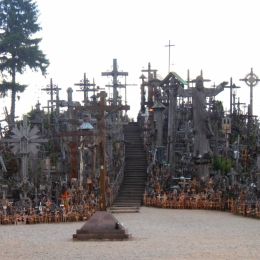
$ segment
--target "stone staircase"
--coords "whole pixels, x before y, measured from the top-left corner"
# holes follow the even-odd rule
[[[139,208],[142,203],[145,186],[146,178],[146,167],[147,169],[146,155],[143,147],[143,143],[141,137],[141,130],[137,123],[132,122],[125,126],[124,131],[125,139],[126,143],[125,152],[125,163],[124,178],[117,197],[109,211],[113,213],[134,212],[139,212]]]

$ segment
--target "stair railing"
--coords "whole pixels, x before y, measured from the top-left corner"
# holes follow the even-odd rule
[[[109,200],[110,207],[112,205],[114,201],[117,196],[118,192],[123,180],[124,174],[124,169],[125,163],[123,163],[117,176],[114,182],[112,183],[111,188],[111,192]]]
[[[124,177],[125,161],[125,146],[124,144],[123,155],[122,164],[120,169],[115,179],[111,184],[110,195],[108,200],[107,201],[107,202],[109,205],[106,206],[111,206],[116,198],[120,187],[122,183]]]

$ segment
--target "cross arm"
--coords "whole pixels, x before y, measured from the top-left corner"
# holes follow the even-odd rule
[[[102,72],[101,75],[104,76],[113,76],[113,73],[111,72]]]
[[[14,138],[10,139],[2,139],[1,142],[6,143],[11,143],[9,144],[15,143],[19,143],[20,142],[20,138]]]
[[[43,138],[38,138],[40,139],[34,139],[28,141],[31,143],[46,143],[50,140]]]
[[[224,90],[225,86],[229,83],[227,82],[222,82],[222,83],[217,86],[217,87],[213,89],[207,88],[205,88],[205,92],[207,97],[215,96],[217,95]]]

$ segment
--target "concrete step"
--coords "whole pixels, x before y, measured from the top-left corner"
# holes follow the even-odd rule
[[[140,189],[141,188],[143,187],[144,189],[145,185],[141,183],[136,181],[137,182],[131,181],[133,182],[124,182],[121,187],[123,188],[132,187],[130,188],[135,188],[135,187]]]
[[[124,194],[122,195],[120,197],[120,195],[116,198],[114,203],[119,203],[117,202],[124,203],[134,203],[141,204],[142,201],[141,201],[143,198],[143,194],[138,194],[138,195],[134,197],[135,196],[124,195]]]
[[[114,207],[107,210],[110,212],[113,213],[139,213],[140,211],[139,207]]]
[[[139,182],[141,181],[137,181],[133,180],[131,182],[130,180],[128,181],[123,183],[122,186],[122,187],[126,188],[127,187],[134,187],[138,188],[145,187],[145,184],[141,183]]]
[[[124,198],[135,199],[139,198],[143,196],[142,192],[132,191],[123,191],[118,193],[119,197],[120,198]]]
[[[125,180],[131,180],[135,179],[140,180],[144,180],[146,179],[146,175],[140,175],[143,173],[136,171],[132,172],[126,172],[125,175]]]
[[[145,188],[145,185],[135,182],[131,182],[133,183],[123,183],[123,184],[120,189],[120,190],[127,189],[141,190]]]
[[[135,201],[125,202],[127,201],[118,201],[114,203],[113,206],[114,207],[133,207],[140,206],[141,204],[141,202]]]
[[[146,169],[146,166],[144,165],[130,165],[128,162],[126,165],[126,170],[132,170],[130,169],[137,170],[142,170]]]

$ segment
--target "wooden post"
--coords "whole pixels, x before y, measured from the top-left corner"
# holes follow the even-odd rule
[[[154,111],[154,119],[156,123],[156,146],[158,147],[163,145],[163,111],[165,108],[165,106],[160,102],[156,100],[154,106],[152,108]]]
[[[172,170],[175,170],[175,155],[174,150],[176,135],[176,125],[177,105],[177,89],[174,89],[174,85],[172,81],[169,86],[169,101],[168,120],[168,160]]]
[[[106,134],[104,112],[105,112],[106,100],[107,95],[106,92],[102,91],[100,93],[100,103],[99,101],[100,107],[100,115],[98,124],[99,128],[99,133],[100,141],[99,139],[100,159],[100,182],[99,180],[100,188],[100,194],[99,207],[101,211],[105,211],[106,209],[106,189],[105,185],[107,173],[106,162]]]

